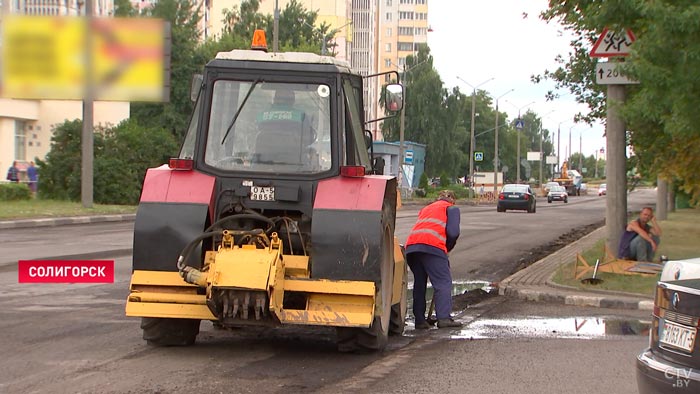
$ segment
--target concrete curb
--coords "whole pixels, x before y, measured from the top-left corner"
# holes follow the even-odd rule
[[[114,214],[112,215],[79,216],[73,217],[45,218],[13,220],[0,221],[0,229],[13,229],[22,228],[45,227],[57,226],[75,224],[83,224],[109,222],[134,221],[136,214]]]

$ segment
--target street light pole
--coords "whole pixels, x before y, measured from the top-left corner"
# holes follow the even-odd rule
[[[499,99],[510,93],[514,91],[514,89],[510,89],[510,90],[501,95],[496,98],[495,103],[496,114],[495,119],[495,136],[494,159],[494,196],[496,196],[498,192],[497,190],[498,184],[497,180],[498,166],[498,126],[499,110],[498,103]]]
[[[471,85],[470,83],[458,76],[457,78],[468,85],[473,88],[472,97],[471,115],[470,130],[470,142],[469,165],[469,178],[470,186],[474,185],[474,156],[475,134],[475,113],[476,91],[477,88],[496,78],[493,77],[488,79],[475,86]],[[471,191],[469,195],[471,196]]]
[[[560,169],[560,130],[561,124],[563,124],[569,121],[570,120],[566,120],[559,122],[558,126],[557,135],[557,139],[556,164],[556,171],[558,172]]]
[[[540,153],[539,170],[539,187],[542,188],[543,182],[543,163],[545,159],[543,148],[543,120],[549,115],[557,110],[552,110],[540,118],[540,145],[539,149]]]
[[[516,126],[517,139],[517,143],[516,174],[517,172],[516,179],[517,179],[516,183],[520,183],[521,178],[520,177],[520,137],[521,131]],[[535,100],[521,107],[517,107],[516,105],[506,99],[505,101],[517,108],[518,112],[518,120],[522,119],[521,118],[521,110],[535,103]]]
[[[274,11],[273,34],[273,53],[277,53],[279,49],[279,20],[280,16],[278,4],[278,0],[275,0]]]

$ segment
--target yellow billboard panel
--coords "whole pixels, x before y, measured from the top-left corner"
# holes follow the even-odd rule
[[[85,97],[88,87],[92,89],[93,97],[98,100],[129,101],[162,101],[168,99],[167,74],[163,73],[168,60],[164,35],[164,24],[161,20],[151,19],[99,18],[91,19],[89,29],[84,19],[73,17],[39,17],[11,16],[4,20],[2,38],[0,94],[4,97],[23,99],[81,99]],[[85,51],[89,44],[91,51]],[[86,64],[92,65],[88,71]]]

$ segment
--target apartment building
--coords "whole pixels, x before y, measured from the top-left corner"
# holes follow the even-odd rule
[[[16,160],[19,165],[22,177],[27,164],[37,158],[44,158],[49,153],[53,126],[67,120],[82,119],[82,101],[70,100],[24,100],[0,98],[0,168],[4,171]],[[85,14],[85,0],[0,0],[2,15],[18,14],[42,16],[76,16]],[[129,117],[129,102],[94,102],[94,125],[115,125]],[[114,6],[113,0],[93,0],[93,11],[95,16],[109,16],[113,14]]]

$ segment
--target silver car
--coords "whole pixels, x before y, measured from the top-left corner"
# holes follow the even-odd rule
[[[563,201],[564,203],[568,203],[568,194],[566,190],[563,186],[554,186],[550,188],[547,197],[548,203],[552,203],[552,201]]]

